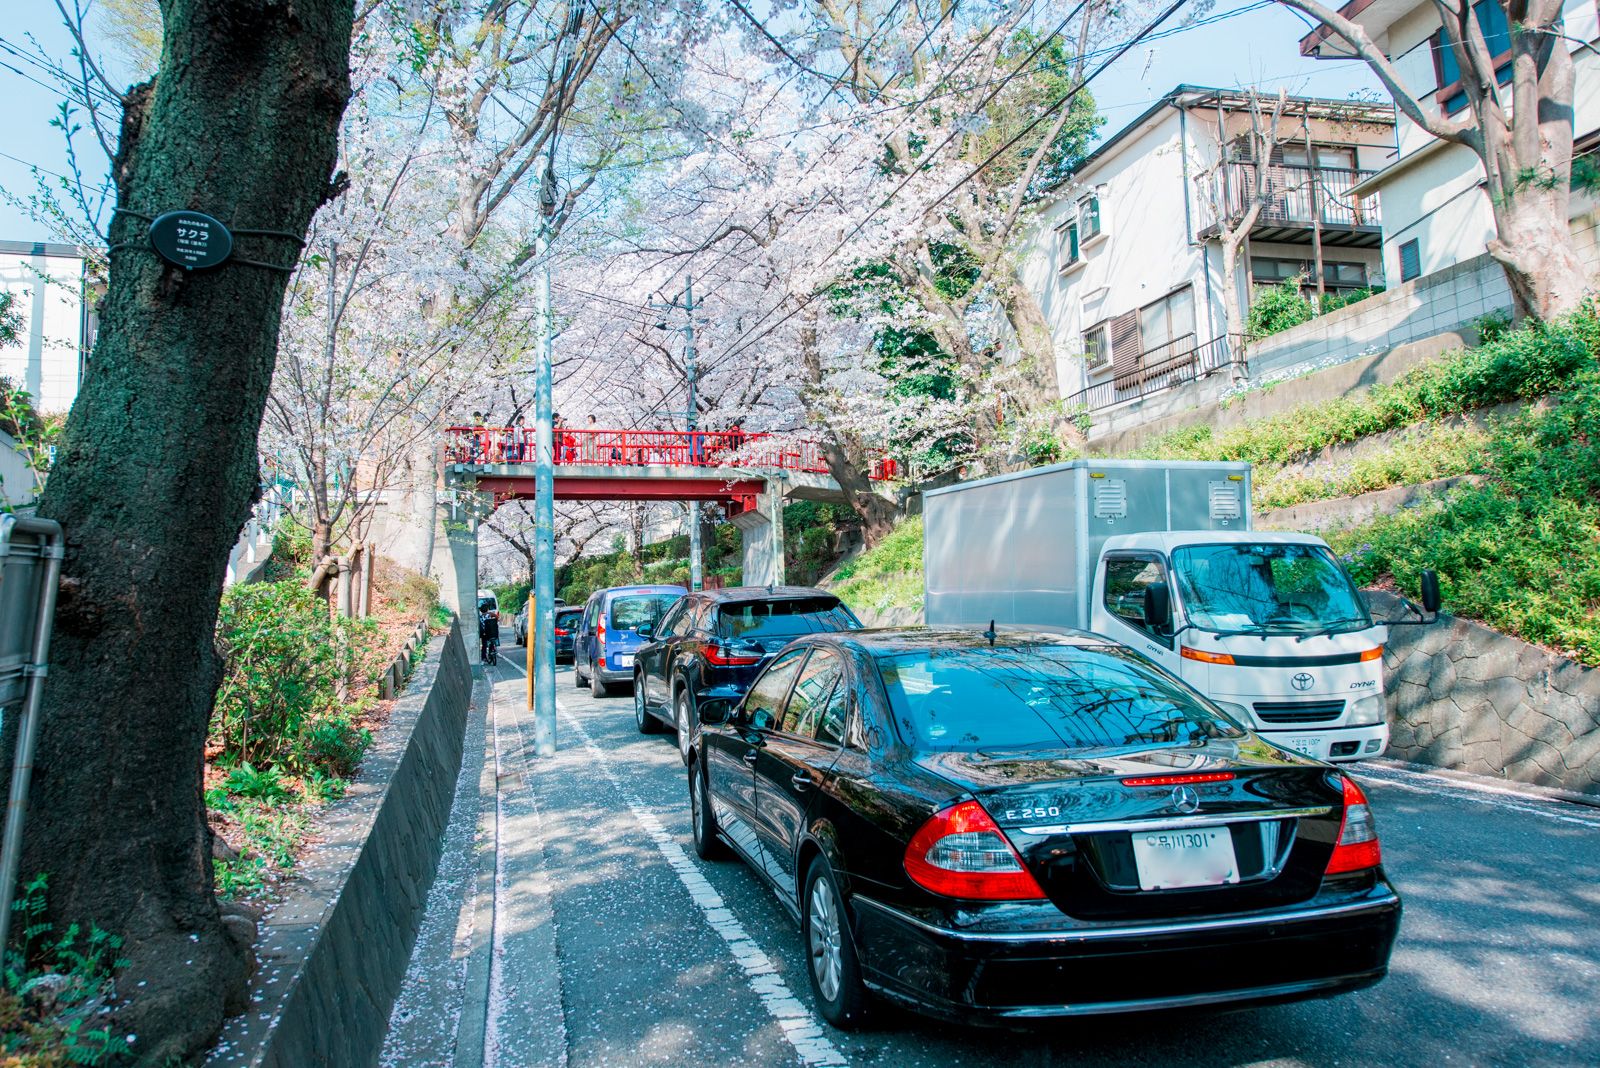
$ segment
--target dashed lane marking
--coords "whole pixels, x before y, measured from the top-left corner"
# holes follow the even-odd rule
[[[722,938],[757,995],[803,1063],[813,1066],[845,1066],[850,1062],[826,1037],[820,1021],[790,990],[767,955],[751,937],[680,844],[669,834],[655,814],[622,784],[605,752],[595,744],[579,722],[562,707],[560,713],[591,755],[679,879],[709,925]]]

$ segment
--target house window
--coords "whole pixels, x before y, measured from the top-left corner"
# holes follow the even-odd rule
[[[1498,0],[1480,0],[1473,9],[1495,67],[1496,79],[1499,85],[1507,85],[1511,79],[1510,48],[1510,33],[1505,13]],[[1445,30],[1441,27],[1434,37],[1434,55],[1443,113],[1452,115],[1464,109],[1468,103],[1466,91],[1458,88],[1461,81],[1461,72],[1453,50],[1450,46]]]
[[[1281,163],[1285,166],[1303,168],[1309,168],[1313,159],[1320,170],[1347,170],[1352,171],[1356,169],[1356,154],[1353,148],[1346,146],[1314,145],[1309,153],[1304,145],[1286,145],[1281,148]]]
[[[1399,247],[1400,270],[1402,282],[1413,280],[1420,276],[1420,253],[1419,242],[1416,238],[1403,243]]]
[[[1079,202],[1078,225],[1082,240],[1086,241],[1099,235],[1102,231],[1101,216],[1098,195],[1092,195]]]
[[[1086,364],[1089,371],[1103,368],[1109,361],[1111,354],[1111,347],[1108,322],[1102,322],[1090,328],[1083,336],[1083,345],[1086,356]]]
[[[1193,289],[1186,286],[1139,310],[1139,325],[1144,367],[1154,366],[1172,357],[1192,352],[1195,347],[1195,319]]]
[[[1300,276],[1308,280],[1314,280],[1314,269],[1312,263],[1306,261],[1261,257],[1251,257],[1251,274],[1257,284],[1281,284]],[[1368,285],[1366,264],[1356,262],[1337,262],[1325,260],[1323,264],[1324,287],[1328,289],[1341,289],[1350,290],[1364,288]],[[1307,282],[1313,286],[1314,281]]]
[[[1063,244],[1066,255],[1065,263],[1069,265],[1079,262],[1080,256],[1079,226],[1076,222],[1066,227]]]

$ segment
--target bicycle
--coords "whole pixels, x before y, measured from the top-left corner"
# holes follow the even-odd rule
[[[490,639],[485,642],[482,652],[482,658],[485,663],[490,666],[497,665],[498,659],[498,641],[495,639]]]

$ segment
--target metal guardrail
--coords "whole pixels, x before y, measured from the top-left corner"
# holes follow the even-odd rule
[[[771,435],[720,431],[590,430],[563,429],[555,434],[553,464],[558,465],[623,466],[656,465],[715,468],[729,466],[829,474],[829,469],[816,443],[777,438]],[[452,426],[445,429],[445,460],[451,463],[534,463],[536,457],[535,430],[525,427]],[[893,480],[899,478],[899,464],[891,458],[879,458],[868,476],[875,480]]]
[[[1179,385],[1226,370],[1242,361],[1235,359],[1227,336],[1222,336],[1200,345],[1195,344],[1194,335],[1185,336],[1142,355],[1139,365],[1079,391],[1065,400],[1064,404],[1069,410],[1079,405],[1095,411],[1164,391]]]

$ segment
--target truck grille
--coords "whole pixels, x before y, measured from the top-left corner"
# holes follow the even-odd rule
[[[1252,706],[1258,718],[1267,723],[1305,723],[1320,722],[1338,718],[1344,712],[1345,700],[1311,702],[1257,702]]]

